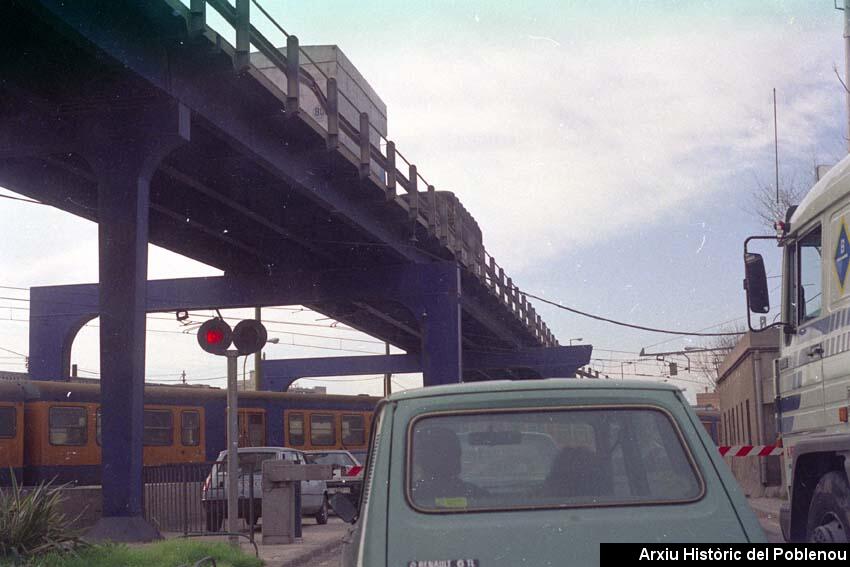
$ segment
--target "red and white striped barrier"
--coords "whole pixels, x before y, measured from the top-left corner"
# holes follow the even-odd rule
[[[721,456],[741,457],[754,456],[763,457],[779,455],[783,455],[783,448],[775,446],[763,446],[741,445],[735,446],[720,446],[719,449]]]

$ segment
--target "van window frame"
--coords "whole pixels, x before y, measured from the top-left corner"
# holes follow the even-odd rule
[[[705,498],[707,491],[707,484],[701,467],[695,457],[679,422],[667,408],[654,404],[642,403],[640,404],[599,404],[532,407],[518,407],[435,411],[418,414],[409,421],[405,434],[405,449],[403,475],[403,490],[407,506],[418,514],[435,515],[475,514],[567,509],[663,506],[695,503]],[[587,411],[634,410],[656,411],[662,413],[670,423],[673,432],[679,441],[683,452],[697,482],[699,489],[696,495],[690,498],[671,500],[617,501],[598,503],[581,502],[574,504],[544,505],[533,505],[481,508],[442,508],[436,509],[422,508],[415,503],[412,495],[413,461],[413,433],[418,420],[437,417],[496,414],[529,413],[535,412],[544,413],[586,410]]]

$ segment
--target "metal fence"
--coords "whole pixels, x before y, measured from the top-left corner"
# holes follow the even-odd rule
[[[169,532],[187,535],[209,533],[225,533],[227,514],[226,486],[227,482],[226,461],[219,462],[189,463],[149,466],[143,468],[144,493],[143,498],[145,519],[162,532]],[[261,512],[261,473],[252,466],[240,463],[238,484],[240,528],[245,531],[252,542],[258,518]]]

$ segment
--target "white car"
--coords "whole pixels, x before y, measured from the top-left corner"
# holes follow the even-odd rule
[[[247,519],[251,525],[262,516],[262,463],[270,459],[290,461],[297,464],[306,464],[305,454],[300,450],[284,447],[247,447],[238,449],[239,471],[239,517]],[[227,481],[226,464],[227,450],[220,452],[216,461],[203,486],[202,501],[205,513],[207,531],[218,531],[226,515],[227,501]],[[328,488],[325,480],[301,481],[301,516],[314,516],[318,524],[328,523]]]
[[[309,451],[304,453],[309,463],[324,465],[331,465],[333,469],[333,476],[332,480],[327,481],[328,493],[333,494],[338,493],[350,495],[353,502],[358,502],[362,486],[364,474],[364,468],[361,462],[350,452],[346,450],[327,450],[323,451]]]

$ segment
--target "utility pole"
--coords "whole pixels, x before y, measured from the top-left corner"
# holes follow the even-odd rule
[[[186,383],[186,373],[184,369],[181,373],[181,381],[184,386]]]
[[[843,34],[845,42],[845,89],[847,112],[848,142],[848,153],[850,153],[850,91],[847,90],[847,86],[850,85],[850,0],[844,0],[843,17],[844,15],[844,30]]]
[[[777,206],[780,202],[779,183],[779,171],[778,148],[778,139],[777,114],[776,89],[773,88],[774,131],[775,153],[775,178],[776,200]]]

